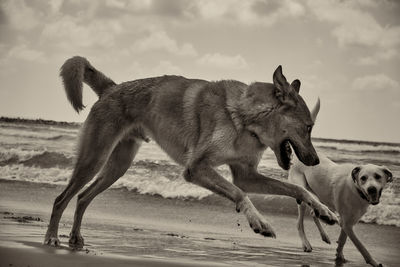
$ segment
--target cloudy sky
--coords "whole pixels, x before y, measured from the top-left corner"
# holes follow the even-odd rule
[[[126,1],[122,0],[82,1],[0,0],[0,116],[16,116],[71,121],[83,121],[90,107],[96,100],[96,95],[86,86],[84,90],[84,102],[88,107],[79,115],[75,113],[66,99],[58,73],[61,65],[69,56],[80,55],[87,57],[95,67],[114,79],[117,83],[155,75],[174,74],[210,80],[233,79],[249,83],[255,81],[271,82],[273,70],[280,64],[288,80],[300,79],[302,83],[301,93],[310,107],[314,104],[319,95],[321,99],[321,111],[313,135],[317,137],[381,141],[400,142],[400,15],[400,3],[393,0],[324,1],[314,0],[294,1],[228,0],[224,1],[202,0],[195,1],[175,0],[157,0]]]

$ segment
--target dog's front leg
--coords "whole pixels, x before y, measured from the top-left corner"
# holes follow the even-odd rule
[[[238,212],[242,211],[245,215],[253,231],[262,235],[275,238],[276,236],[271,226],[270,225],[254,206],[246,194],[240,189],[219,175],[211,166],[204,162],[197,162],[186,169],[184,173],[184,178],[188,181],[210,190],[215,193],[228,198],[236,204],[236,209]]]
[[[304,188],[300,186],[287,182],[282,181],[264,176],[258,172],[254,167],[247,167],[243,165],[230,165],[231,170],[234,178],[234,184],[241,188],[244,191],[250,193],[267,194],[284,195],[289,196],[306,203],[308,205],[315,211],[315,215],[329,224],[333,224],[338,222],[337,216],[331,211],[314,196]]]
[[[360,252],[364,258],[367,264],[369,264],[375,267],[382,267],[382,264],[378,264],[372,257],[364,246],[356,236],[353,230],[353,226],[344,225],[343,228],[343,229],[348,236]]]
[[[340,234],[340,235],[337,242],[338,244],[336,258],[335,260],[337,265],[343,265],[346,261],[343,254],[343,249],[347,239],[347,235],[345,231],[342,228]]]

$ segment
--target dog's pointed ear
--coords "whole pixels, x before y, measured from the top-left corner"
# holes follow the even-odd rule
[[[282,72],[282,67],[280,64],[274,72],[273,75],[273,82],[276,88],[277,87],[279,90],[284,91],[282,90],[287,90],[288,83],[285,77]]]
[[[393,176],[391,172],[386,166],[382,166],[382,170],[385,174],[387,177],[387,182],[392,182],[393,180]]]
[[[273,82],[276,89],[275,90],[275,95],[278,100],[285,105],[288,101],[289,89],[290,86],[285,77],[282,73],[282,68],[280,64],[277,69],[274,71],[273,76]]]
[[[316,119],[320,109],[320,99],[319,96],[316,104],[312,110],[311,113],[311,118],[314,123],[316,122]]]
[[[291,86],[298,94],[300,89],[301,84],[300,80],[297,79],[295,80],[291,83]]]
[[[352,170],[351,175],[354,183],[355,181],[356,183],[357,177],[361,168],[358,166],[356,167]]]

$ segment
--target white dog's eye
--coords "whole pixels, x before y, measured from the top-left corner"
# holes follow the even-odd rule
[[[367,178],[366,176],[362,176],[360,179],[362,179],[360,180],[364,182],[368,179]]]
[[[379,174],[375,174],[375,179],[379,180],[381,177]]]

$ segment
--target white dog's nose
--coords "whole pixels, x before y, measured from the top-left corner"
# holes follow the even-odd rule
[[[376,187],[370,186],[372,187],[368,187],[367,191],[369,195],[376,195],[377,194],[377,190]]]

